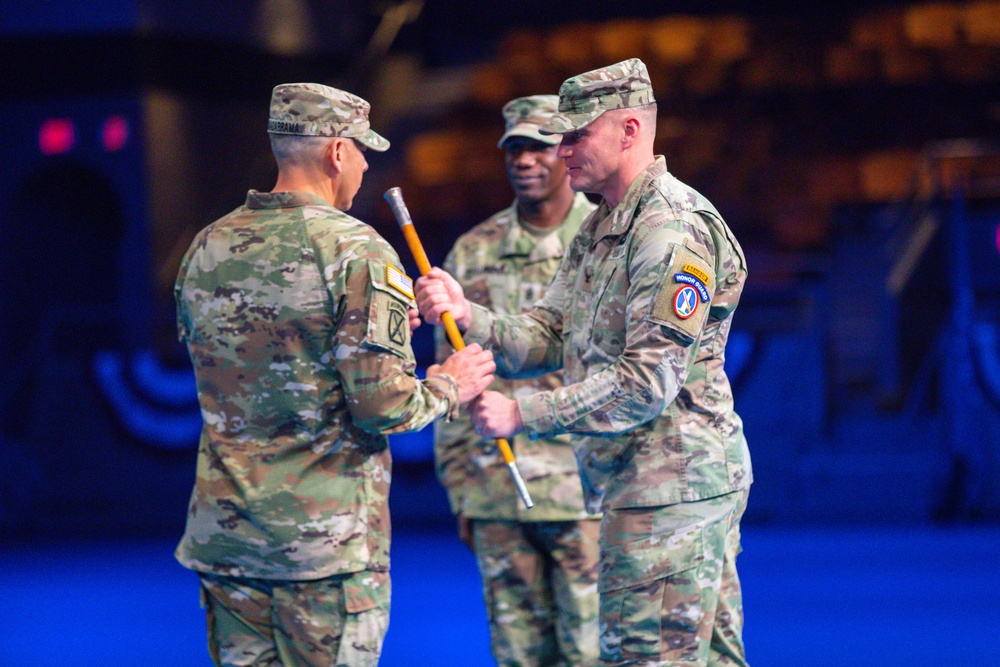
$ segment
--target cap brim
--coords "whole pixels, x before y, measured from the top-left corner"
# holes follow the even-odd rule
[[[605,110],[596,110],[591,112],[581,113],[558,113],[554,115],[543,124],[538,130],[541,134],[546,135],[562,134],[575,131],[591,123],[602,114]]]
[[[504,134],[498,142],[498,148],[502,148],[505,141],[512,137],[525,137],[550,145],[555,145],[561,142],[560,137],[551,135],[544,135],[539,132],[537,126],[516,126]]]
[[[379,134],[369,129],[365,134],[354,138],[368,148],[375,151],[382,152],[386,151],[390,146],[390,142]]]

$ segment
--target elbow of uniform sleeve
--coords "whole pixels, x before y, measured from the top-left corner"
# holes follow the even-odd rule
[[[683,364],[679,365],[677,358],[670,354],[664,354],[648,382],[635,387],[636,391],[626,393],[626,398],[607,412],[607,419],[613,431],[620,433],[630,430],[655,418],[664,412],[669,405],[677,396],[686,378],[687,370]]]
[[[457,400],[457,387],[450,376],[430,382],[420,382],[412,375],[402,375],[382,382],[367,390],[348,397],[348,406],[355,424],[364,430],[383,434],[419,430],[444,414],[449,413]]]
[[[378,386],[347,396],[347,403],[355,425],[366,431],[379,433],[383,433],[407,422],[411,415],[418,382],[414,378],[404,376],[383,382]]]

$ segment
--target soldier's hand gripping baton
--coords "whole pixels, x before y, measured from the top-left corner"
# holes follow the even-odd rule
[[[384,197],[389,204],[411,251],[421,275],[426,276],[431,268],[430,264],[413,224],[399,187],[393,187],[385,192]],[[514,455],[506,438],[497,438],[497,444],[519,494],[527,509],[533,508],[533,502],[517,466]],[[445,312],[440,316],[449,340],[456,350],[462,350],[465,346],[463,338],[450,312]]]

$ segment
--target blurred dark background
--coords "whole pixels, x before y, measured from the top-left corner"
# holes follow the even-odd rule
[[[674,174],[703,192],[722,212],[747,251],[751,275],[735,321],[728,362],[757,477],[745,521],[747,534],[785,535],[784,531],[888,531],[985,530],[995,540],[1000,511],[1000,1],[932,2],[753,3],[746,0],[609,2],[278,0],[182,2],[177,0],[0,2],[0,128],[0,201],[0,545],[19,556],[65,544],[154,542],[168,550],[182,530],[200,420],[187,352],[176,342],[171,288],[181,256],[197,230],[240,204],[249,188],[271,189],[276,175],[265,130],[269,90],[282,81],[315,81],[348,89],[373,102],[372,126],[394,143],[389,152],[375,156],[351,213],[373,225],[410,261],[382,193],[400,185],[432,261],[440,263],[457,235],[512,201],[496,140],[503,131],[499,108],[513,96],[555,92],[565,77],[627,58],[640,56],[650,69],[659,105],[657,148]],[[447,503],[433,476],[430,430],[394,439],[393,514],[397,531],[451,537]],[[414,337],[419,362],[433,361],[429,326]]]

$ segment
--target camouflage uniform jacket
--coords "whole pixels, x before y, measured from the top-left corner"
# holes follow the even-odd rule
[[[250,190],[245,205],[200,231],[183,260],[175,287],[179,335],[187,343],[194,368],[204,424],[185,534],[177,548],[177,560],[193,570],[231,576],[304,580],[364,570],[388,571],[390,528],[387,502],[391,464],[385,433],[422,428],[457,404],[457,388],[451,376],[437,376],[421,383],[416,377],[407,313],[413,297],[395,251],[370,227],[334,208],[321,198],[302,192],[261,193]]]
[[[531,440],[526,436],[513,437],[510,442],[535,505],[529,512],[522,505],[494,440],[485,440],[476,434],[467,415],[450,422],[435,421],[435,454],[438,476],[447,489],[453,511],[472,518],[535,521],[564,521],[588,518],[584,508],[578,467],[567,435]],[[577,194],[566,218],[560,226],[544,237],[535,237],[518,222],[516,202],[460,237],[445,261],[444,268],[462,284],[469,299],[499,313],[520,313],[528,310],[544,293],[560,264],[565,251],[583,221],[595,208],[583,194]],[[522,380],[496,380],[490,388],[509,397],[522,396],[563,386],[560,372]],[[442,329],[437,327],[438,359],[443,361],[452,351]]]
[[[474,304],[472,322],[466,338],[495,350],[499,373],[509,377],[563,367],[566,386],[517,399],[526,430],[532,438],[568,432],[575,434],[573,445],[580,462],[587,504],[591,508],[653,507],[708,498],[746,487],[752,482],[749,454],[724,367],[725,345],[747,274],[742,250],[715,208],[704,197],[669,174],[661,156],[632,182],[620,205],[611,210],[606,200],[582,226],[544,298],[529,313],[518,316],[492,314]]]

